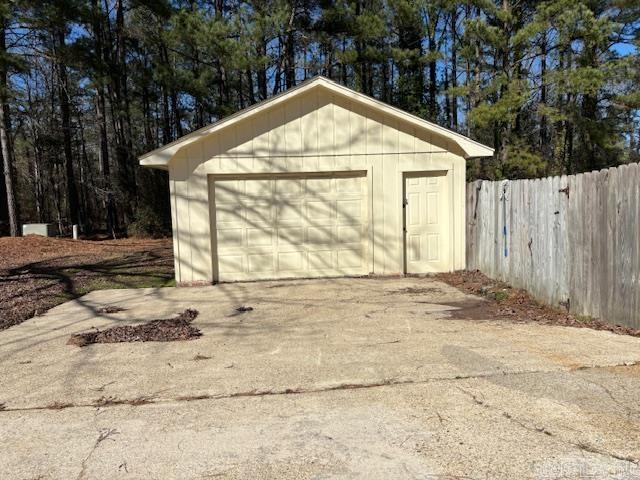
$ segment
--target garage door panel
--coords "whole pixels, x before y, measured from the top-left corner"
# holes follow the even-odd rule
[[[333,192],[334,178],[311,178],[306,180],[306,191],[309,196],[326,194],[330,194]]]
[[[277,230],[277,240],[280,247],[284,247],[288,245],[301,245],[304,241],[304,227],[279,227]]]
[[[337,200],[337,209],[338,223],[343,224],[360,224],[362,221],[362,208],[363,200],[359,199],[354,200]]]
[[[244,245],[244,236],[245,228],[219,228],[218,233],[218,240],[220,244],[223,248],[228,245],[239,246]]]
[[[291,272],[304,272],[305,252],[303,251],[295,251],[293,252],[279,252],[277,259],[277,267],[278,271]]]
[[[234,255],[222,255],[222,254],[218,256],[219,272],[221,275],[226,274],[243,274],[245,270],[244,261],[244,255],[240,254]]]
[[[337,254],[337,258],[338,268],[343,268],[347,269],[354,268],[361,268],[363,259],[361,249],[346,249],[344,250],[338,250]]]
[[[245,189],[246,197],[250,199],[252,198],[257,199],[271,198],[273,195],[274,180],[251,180],[249,181],[245,181]]]
[[[304,215],[303,212],[304,206],[302,201],[286,201],[276,205],[276,217],[278,224],[285,224],[302,225]]]
[[[274,255],[271,253],[252,253],[248,255],[248,273],[257,272],[272,272],[274,269]]]
[[[247,236],[247,247],[265,246],[269,246],[273,245],[273,238],[274,230],[271,228],[246,228]]]
[[[244,213],[242,208],[238,208],[238,205],[226,204],[217,204],[216,211],[216,220],[218,225],[223,224],[230,224],[238,222],[243,222],[244,218]]]
[[[325,245],[332,244],[334,240],[335,235],[332,227],[310,227],[306,229],[306,243],[310,245]]]
[[[277,196],[286,198],[294,196],[298,196],[302,194],[304,186],[304,180],[300,179],[281,179],[277,180],[275,184]]]
[[[335,200],[324,200],[322,201],[309,201],[306,203],[306,207],[307,218],[312,221],[334,220],[336,214],[335,209]]]
[[[295,277],[331,276],[366,274],[367,230],[368,218],[366,176],[338,176],[303,178],[280,177],[276,178],[214,181],[215,214],[217,235],[218,279],[224,281]],[[223,195],[218,195],[219,184]]]
[[[217,204],[226,203],[234,203],[244,196],[244,182],[237,180],[225,180],[216,182],[215,199]]]
[[[350,225],[346,226],[341,226],[337,228],[337,242],[341,244],[356,244],[360,242],[362,235],[362,228],[358,225]]]
[[[320,250],[316,251],[309,251],[308,254],[309,270],[335,270],[335,260],[334,262],[335,252],[332,250]]]
[[[244,217],[250,222],[272,222],[274,218],[274,208],[271,203],[263,202],[253,202],[248,204],[244,208]]]
[[[335,180],[336,184],[336,190],[338,193],[353,194],[358,195],[362,193],[362,183],[359,177],[348,177],[346,178],[338,178]]]

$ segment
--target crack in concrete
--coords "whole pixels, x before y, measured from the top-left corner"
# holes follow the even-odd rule
[[[109,407],[125,405],[138,406],[149,404],[193,401],[202,400],[216,400],[249,397],[256,397],[311,394],[345,390],[355,390],[404,385],[417,385],[438,382],[488,378],[500,376],[553,373],[556,371],[532,370],[528,371],[461,375],[449,377],[431,378],[422,380],[390,378],[378,381],[357,383],[344,383],[323,387],[299,388],[267,389],[255,389],[247,391],[219,394],[203,394],[164,398],[144,396],[131,399],[120,399],[110,396],[106,402],[104,396],[91,402],[74,404],[68,403],[59,403],[43,406],[8,408],[0,409],[0,414],[6,412],[48,410],[61,410],[69,408],[82,408]],[[145,401],[140,401],[141,397]]]
[[[584,442],[575,442],[561,437],[544,426],[532,426],[517,418],[500,408],[489,404],[470,391],[458,387],[458,389],[469,397],[473,403],[483,408],[499,412],[504,418],[526,430],[534,433],[541,434],[551,437],[556,441],[575,447],[583,451],[631,463],[635,465],[640,465],[640,459],[608,451],[597,447],[591,444]]]
[[[626,412],[628,420],[634,415],[638,415],[640,412],[640,410],[632,408],[621,401],[617,398],[609,388],[602,384],[592,379],[582,378],[582,380],[599,388],[612,400],[612,402],[619,406],[622,410]]]
[[[548,374],[581,370],[636,366],[640,365],[639,361],[611,365],[583,366],[576,368],[569,368],[554,370],[533,370],[477,374],[459,375],[419,380],[408,378],[392,378],[369,382],[353,383],[343,383],[322,387],[267,389],[256,389],[240,392],[216,394],[203,394],[174,397],[163,397],[142,395],[134,398],[124,399],[113,397],[103,397],[87,403],[56,403],[44,406],[22,407],[12,408],[3,403],[4,408],[0,409],[0,414],[7,412],[50,410],[62,410],[72,408],[84,408],[111,407],[127,405],[136,407],[151,404],[183,402],[206,400],[218,400],[251,397],[258,397],[325,393],[334,391],[367,389],[391,386],[414,385],[462,380],[485,379],[497,377]],[[482,401],[475,399],[478,404],[482,405]]]
[[[477,405],[489,409],[499,411],[503,417],[510,421],[527,430],[536,433],[543,433],[548,436],[555,436],[554,434],[544,427],[531,426],[516,418],[507,412],[491,405],[480,399],[478,397],[475,393],[464,389],[458,386],[458,390],[470,397],[473,402]]]
[[[110,438],[112,436],[120,433],[115,429],[101,429],[97,438],[92,448],[88,454],[83,460],[81,464],[81,469],[77,477],[77,480],[82,480],[85,476],[87,464],[89,460],[102,442]]]
[[[632,463],[636,465],[640,465],[640,460],[630,456],[621,455],[614,452],[610,452],[596,447],[592,445],[584,443],[575,443],[568,441],[564,441],[567,443],[587,452],[609,457],[617,460]]]

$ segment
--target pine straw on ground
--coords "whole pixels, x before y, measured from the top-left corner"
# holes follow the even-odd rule
[[[566,309],[547,305],[537,301],[525,290],[514,288],[507,284],[490,278],[477,270],[437,274],[436,278],[466,293],[483,296],[488,302],[472,306],[473,313],[469,316],[476,318],[491,316],[491,317],[510,320],[516,322],[533,322],[548,325],[553,325],[609,331],[618,334],[640,337],[640,330],[624,326],[608,324],[598,319],[570,314]]]
[[[190,323],[197,317],[198,313],[195,309],[187,309],[175,318],[154,320],[141,325],[128,325],[111,327],[107,329],[75,334],[70,337],[67,344],[82,347],[92,344],[103,343],[146,342],[152,341],[157,342],[182,341],[200,337],[202,333]]]
[[[0,237],[0,330],[22,322],[35,315],[42,314],[54,306],[97,289],[149,287],[173,285],[173,263],[171,239],[127,239],[94,241],[29,236],[17,238]]]

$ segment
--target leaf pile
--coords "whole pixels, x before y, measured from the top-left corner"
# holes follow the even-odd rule
[[[67,343],[81,347],[97,343],[151,342],[149,341],[162,342],[190,340],[202,336],[201,331],[190,323],[197,317],[198,313],[195,309],[187,309],[175,318],[154,320],[141,325],[128,325],[112,327],[108,329],[82,333],[72,335]]]

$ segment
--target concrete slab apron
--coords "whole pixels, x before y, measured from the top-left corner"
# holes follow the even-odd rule
[[[56,308],[47,314],[0,333],[1,450],[0,478],[148,478],[397,477],[434,478],[433,474],[485,478],[578,478],[587,471],[616,478],[640,478],[639,366],[628,366],[640,361],[640,340],[591,330],[508,323],[492,320],[452,320],[449,313],[472,298],[431,279],[343,279],[315,281],[231,284],[200,288],[100,291]],[[195,323],[203,332],[203,338],[189,342],[97,345],[81,349],[65,345],[70,333],[170,316],[190,307],[201,312]],[[98,307],[113,304],[127,309],[119,314],[97,315]],[[235,314],[236,306],[253,306],[251,313]]]

